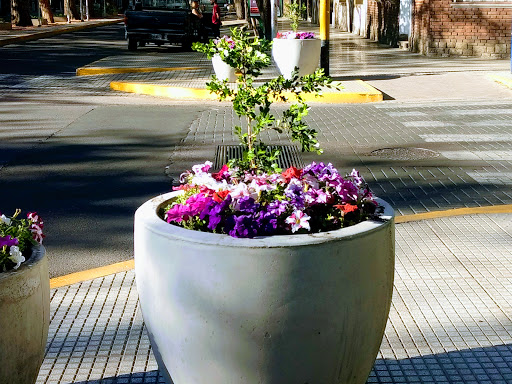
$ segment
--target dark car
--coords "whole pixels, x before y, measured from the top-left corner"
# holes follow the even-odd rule
[[[159,45],[168,43],[173,44],[181,44],[183,48],[188,50],[194,41],[206,41],[213,36],[212,31],[208,24],[208,20],[211,20],[211,13],[204,13],[203,19],[199,19],[192,13],[189,4],[182,0],[143,0],[140,2],[135,3],[134,9],[125,12],[125,36],[128,42],[128,50],[136,50],[138,46],[143,46],[148,43],[153,43]]]

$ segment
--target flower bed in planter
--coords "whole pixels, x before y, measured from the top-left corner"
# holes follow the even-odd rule
[[[21,265],[18,269],[0,273],[0,383],[19,384],[34,384],[44,357],[49,326],[50,314],[50,296],[48,264],[44,247],[36,246],[33,250],[31,257]]]
[[[369,220],[347,228],[316,234],[274,236],[251,239],[237,239],[230,236],[189,230],[167,224],[156,213],[180,192],[173,192],[150,200],[139,208],[135,217],[135,270],[142,311],[160,369],[173,379],[174,384],[237,383],[295,384],[300,383],[344,383],[363,384],[375,360],[382,338],[391,302],[394,264],[394,234],[393,211],[384,201],[378,201],[385,209],[380,221]]]
[[[35,384],[44,356],[49,326],[50,313],[50,296],[48,266],[45,250],[41,244],[44,237],[43,232],[43,221],[35,212],[29,213],[26,218],[18,217],[22,211],[18,209],[11,218],[0,213],[0,383],[19,384]]]

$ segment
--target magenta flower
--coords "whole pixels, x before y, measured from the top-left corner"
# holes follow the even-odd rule
[[[357,220],[362,221],[374,216],[377,206],[372,194],[357,171],[353,171],[344,179],[332,164],[313,163],[301,169],[291,168],[283,173],[263,174],[244,172],[224,166],[219,172],[212,172],[210,163],[195,165],[192,173],[186,173],[186,185],[180,188],[188,195],[187,200],[179,204],[169,205],[164,217],[166,221],[189,228],[227,234],[236,237],[248,237],[274,235],[295,233],[302,229],[313,233],[338,229],[346,225],[353,225]],[[342,220],[348,206],[358,211],[358,215],[352,215],[349,220]]]

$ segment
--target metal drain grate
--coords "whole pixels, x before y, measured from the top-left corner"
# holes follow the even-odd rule
[[[303,168],[304,164],[298,148],[292,145],[272,145],[268,146],[269,150],[280,149],[280,155],[277,161],[278,166],[283,169],[286,169],[292,166],[299,168]],[[216,150],[215,158],[214,169],[219,169],[231,159],[241,159],[243,156],[243,147],[239,145],[219,145]]]

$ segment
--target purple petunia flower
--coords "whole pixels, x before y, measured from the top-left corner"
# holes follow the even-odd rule
[[[9,235],[8,235],[4,237],[0,236],[0,247],[6,246],[8,247],[15,246],[19,245],[19,242],[17,238],[13,238]]]

